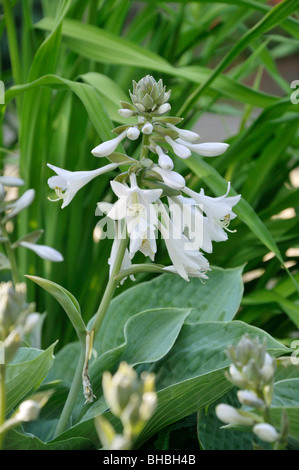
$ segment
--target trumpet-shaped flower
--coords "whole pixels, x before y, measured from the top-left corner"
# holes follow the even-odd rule
[[[197,277],[207,279],[206,272],[210,270],[209,264],[205,257],[198,251],[190,248],[190,242],[188,238],[178,230],[172,220],[169,216],[165,208],[161,203],[160,207],[162,220],[159,224],[159,229],[164,240],[171,260],[174,264],[164,269],[168,271],[179,274],[184,279],[188,281],[190,277]]]
[[[147,251],[144,246],[150,246],[152,251],[156,252],[155,243],[149,239],[153,234],[158,221],[157,215],[152,203],[158,200],[162,193],[162,189],[146,190],[140,189],[137,184],[136,175],[131,173],[130,178],[131,187],[113,180],[111,184],[112,189],[119,198],[107,215],[112,219],[117,220],[125,219],[130,240],[130,255],[131,259],[139,249]]]
[[[58,197],[57,199],[51,200],[56,201],[62,199],[63,201],[62,208],[66,207],[72,200],[76,194],[79,190],[93,179],[98,176],[107,172],[113,170],[118,167],[118,164],[112,163],[103,167],[90,171],[76,171],[74,172],[63,169],[50,164],[48,164],[48,167],[55,171],[57,175],[49,178],[48,183],[51,189],[54,189]]]
[[[228,183],[227,192],[223,196],[217,197],[210,197],[205,195],[203,189],[198,193],[186,187],[183,190],[186,194],[196,201],[197,204],[202,205],[203,210],[207,217],[210,223],[210,227],[209,228],[211,237],[216,241],[221,241],[227,238],[224,230],[230,231],[228,228],[230,221],[236,217],[236,214],[232,211],[232,207],[236,205],[239,201],[241,196],[240,195],[229,197],[227,196],[230,190],[230,183]]]

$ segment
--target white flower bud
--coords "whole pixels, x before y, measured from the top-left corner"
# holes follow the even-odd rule
[[[118,112],[121,116],[127,118],[125,117],[130,117],[135,115],[135,112],[129,109],[119,109]]]
[[[163,104],[157,109],[157,113],[160,115],[162,115],[166,113],[171,110],[171,105],[169,103],[165,103]]]
[[[196,133],[189,130],[186,130],[178,128],[172,124],[170,123],[165,124],[171,129],[177,132],[180,138],[188,142],[198,142],[198,141],[200,138],[200,136]]]
[[[101,143],[101,144],[94,148],[91,152],[94,156],[99,157],[103,157],[109,155],[114,152],[117,147],[120,143],[126,136],[127,134],[127,130],[124,130],[122,133],[115,138]]]
[[[188,147],[189,149],[202,156],[211,157],[213,157],[221,155],[226,151],[229,146],[229,144],[225,143],[217,143],[219,142],[207,143],[193,144],[184,140],[180,138],[175,141],[177,142]]]
[[[26,319],[26,321],[24,327],[24,333],[26,334],[30,332],[35,326],[38,322],[41,317],[40,318],[40,314],[36,313],[32,313],[31,315],[30,313]]]
[[[249,406],[256,408],[264,408],[265,404],[264,403],[253,391],[245,390],[239,390],[237,393],[238,398],[241,404]]]
[[[153,131],[153,125],[151,123],[147,122],[143,127],[142,129],[142,133],[148,135],[150,135]]]
[[[36,419],[39,415],[40,411],[40,407],[39,403],[33,400],[25,400],[19,407],[19,409],[15,417],[19,422],[23,421],[28,422]]]
[[[177,141],[175,141],[170,137],[166,135],[165,137],[165,141],[171,146],[173,150],[176,155],[183,159],[185,159],[191,156],[191,152],[189,148],[187,146],[183,145]]]
[[[278,439],[279,435],[275,428],[271,425],[267,423],[258,423],[260,424],[256,424],[253,428],[253,432],[262,440],[266,442],[274,442]]]
[[[218,404],[215,409],[217,417],[222,421],[227,424],[234,424],[247,425],[249,426],[254,424],[254,421],[252,417],[248,416],[247,416],[245,412],[241,412],[235,408],[229,405],[225,404]]]
[[[179,190],[185,187],[185,181],[183,177],[178,173],[177,172],[165,169],[157,165],[156,165],[152,167],[152,171],[154,171],[159,174],[162,178],[164,182],[168,187]]]
[[[23,241],[18,244],[21,246],[31,250],[37,254],[40,258],[54,262],[61,262],[64,260],[63,257],[60,252],[59,252],[53,248],[45,245],[37,245],[33,243],[30,243],[26,241]]]
[[[246,380],[242,374],[237,368],[234,364],[231,364],[229,368],[229,372],[231,379],[236,386],[242,387],[246,386]]]
[[[138,128],[136,127],[131,127],[127,129],[127,137],[131,140],[137,140],[140,134],[140,132]]]
[[[160,167],[167,170],[172,170],[174,165],[172,160],[169,156],[165,154],[160,146],[156,146],[156,153],[158,154],[159,158],[158,162],[159,162]]]

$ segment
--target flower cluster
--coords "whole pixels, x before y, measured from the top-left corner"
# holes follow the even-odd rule
[[[217,417],[226,424],[233,425],[239,425],[251,427],[254,434],[265,442],[273,443],[276,448],[283,448],[286,444],[287,440],[288,426],[287,417],[283,414],[282,419],[281,432],[279,433],[271,423],[270,408],[273,397],[274,380],[276,367],[276,360],[266,350],[266,341],[261,342],[258,338],[252,339],[246,335],[242,337],[237,346],[230,346],[227,353],[232,363],[231,363],[227,377],[232,383],[240,389],[237,393],[238,401],[247,409],[238,408],[238,409],[226,404],[221,404],[217,405],[216,410]]]
[[[111,163],[96,170],[71,172],[51,165],[47,165],[58,174],[48,180],[48,184],[56,192],[58,199],[63,199],[63,208],[69,204],[78,190],[95,177],[125,164],[129,169],[116,177],[110,184],[118,200],[108,211],[107,216],[118,225],[125,222],[126,230],[130,242],[122,267],[129,267],[135,254],[139,251],[154,261],[157,250],[156,241],[159,231],[165,242],[172,264],[166,267],[165,271],[177,273],[186,280],[193,276],[205,279],[210,268],[203,252],[210,253],[212,249],[212,242],[226,241],[229,222],[237,216],[232,209],[238,202],[241,195],[229,196],[230,182],[225,193],[222,197],[211,197],[206,195],[203,189],[198,193],[188,188],[182,175],[174,171],[174,162],[169,153],[183,159],[190,157],[193,152],[205,157],[213,157],[223,154],[229,145],[225,143],[200,143],[200,137],[197,133],[177,127],[183,119],[164,115],[172,109],[168,102],[171,92],[167,91],[161,79],[157,82],[152,76],[146,76],[137,83],[133,81],[133,93],[130,93],[132,103],[122,102],[119,112],[123,117],[136,117],[136,124],[122,125],[112,130],[117,136],[110,140],[103,142],[92,150],[92,154],[97,157],[106,157]],[[136,160],[116,150],[125,139],[137,140],[142,135],[140,160]],[[115,237],[110,260],[111,270],[115,261],[119,239]]]
[[[123,435],[116,434],[111,424],[102,416],[96,417],[96,427],[99,436],[104,446],[109,449],[114,450],[126,450],[130,449],[134,441],[138,436],[147,422],[153,414],[157,405],[157,397],[155,391],[155,375],[151,373],[142,373],[139,379],[135,370],[125,362],[121,362],[117,371],[113,376],[107,370],[103,375],[103,381],[102,381],[104,397],[112,413],[119,418],[123,426]]]

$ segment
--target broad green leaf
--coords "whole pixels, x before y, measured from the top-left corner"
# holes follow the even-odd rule
[[[227,321],[233,319],[240,305],[243,291],[242,274],[242,267],[225,270],[217,267],[212,267],[208,281],[204,284],[198,279],[192,277],[188,283],[178,276],[166,275],[160,275],[152,280],[132,287],[113,299],[96,340],[95,345],[99,351],[103,352],[119,345],[124,339],[124,325],[128,319],[140,311],[145,309],[174,307],[179,308],[191,308],[192,310],[186,322],[191,323],[199,321]]]
[[[234,344],[246,333],[253,337],[266,338],[268,352],[274,356],[278,356],[290,352],[287,348],[275,340],[271,336],[259,329],[238,321],[231,322],[205,322],[194,324],[184,324],[175,344],[164,358],[152,365],[151,370],[157,374],[156,386],[158,394],[158,408],[143,432],[138,442],[139,445],[160,429],[212,403],[232,387],[226,378],[224,372],[229,364],[225,351],[230,344]],[[77,435],[89,437],[94,443],[98,440],[94,428],[93,418],[97,415],[105,412],[106,406],[103,397],[99,396],[96,404],[91,406],[79,422],[56,439],[68,439]],[[104,415],[111,419],[111,413]],[[117,424],[116,420],[112,418],[113,423]]]
[[[289,433],[290,436],[298,440],[299,440],[299,401],[298,392],[299,382],[299,378],[293,378],[291,379],[283,380],[276,383],[274,389],[274,396],[271,409],[271,414],[278,429],[280,426],[281,414],[284,409],[287,414],[289,421],[290,428]]]
[[[240,405],[236,395],[236,390],[235,388],[228,393],[224,395],[206,409],[201,409],[198,415],[198,436],[201,446],[206,450],[253,450],[252,442],[253,440],[253,434],[249,432],[243,432],[233,429],[220,429],[224,425],[217,417],[215,411],[215,406],[220,403],[226,403],[239,409]]]
[[[224,372],[229,362],[225,352],[228,346],[235,343],[246,333],[253,337],[266,338],[267,342],[267,349],[271,355],[278,356],[288,352],[289,350],[266,333],[261,330],[238,321],[231,322],[206,322],[183,326],[181,333],[175,345],[167,356],[157,364],[153,371],[157,373],[158,409],[142,434],[142,441],[162,427],[161,423],[163,420],[163,426],[194,412],[218,399],[222,395],[232,387],[225,377]]]
[[[94,450],[94,446],[88,438],[83,438],[79,436],[69,439],[60,441],[56,443],[48,444],[45,443],[31,433],[23,433],[19,431],[15,430],[11,430],[5,438],[4,450],[11,450],[15,451],[20,450],[62,450]]]
[[[60,304],[63,308],[67,314],[75,329],[79,338],[83,336],[86,330],[84,322],[81,315],[80,305],[74,296],[64,288],[53,282],[36,276],[27,276],[28,278],[37,284],[51,294]]]
[[[11,363],[7,365],[6,380],[6,409],[8,413],[11,410],[24,398],[31,392],[35,391],[45,378],[53,363],[54,358],[53,354],[55,343],[46,350],[43,351],[32,348],[20,348]]]

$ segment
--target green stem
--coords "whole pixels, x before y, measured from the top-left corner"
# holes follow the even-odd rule
[[[56,437],[60,434],[66,429],[78,395],[79,391],[82,386],[82,371],[84,366],[85,358],[85,345],[82,341],[81,346],[81,350],[80,355],[71,387],[60,418],[55,432],[54,437]]]
[[[4,424],[5,420],[5,366],[4,364],[0,364],[0,429],[3,424]],[[0,432],[0,451],[2,448],[4,435],[3,431],[1,434]]]
[[[129,268],[125,269],[119,271],[115,278],[116,281],[119,282],[124,278],[129,277],[129,276],[141,273],[167,273],[167,271],[165,270],[163,265],[161,265],[148,263],[146,264],[139,264],[131,265]],[[170,273],[169,270],[168,273]]]
[[[20,282],[20,279],[17,264],[14,250],[11,246],[10,240],[4,224],[1,224],[1,231],[3,235],[3,236],[8,240],[3,243],[6,251],[7,256],[10,262],[12,277],[13,282],[16,287],[16,284]]]
[[[127,237],[123,237],[120,242],[119,249],[115,261],[113,269],[101,302],[99,307],[96,313],[92,329],[94,332],[94,337],[96,336],[99,330],[110,303],[114,294],[116,288],[118,284],[116,277],[121,268],[125,252],[127,245]]]
[[[69,393],[56,429],[54,437],[56,437],[66,429],[82,384],[82,373],[86,369],[87,371],[86,354],[86,336],[80,338],[81,346],[81,352],[71,387]],[[127,236],[121,239],[119,248],[113,269],[103,297],[95,317],[92,329],[94,336],[97,334],[104,318],[118,283],[115,278],[121,267],[127,245]]]
[[[141,148],[140,160],[144,159],[142,158],[147,158],[149,151],[148,147],[149,143],[150,136],[147,134],[143,134]]]

